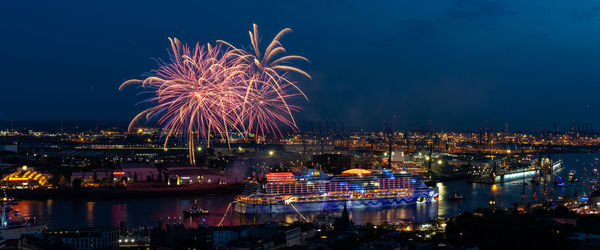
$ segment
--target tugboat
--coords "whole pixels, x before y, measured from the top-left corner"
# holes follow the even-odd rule
[[[461,201],[465,199],[466,198],[462,195],[461,195],[457,192],[455,192],[452,196],[447,199],[450,201]]]
[[[199,207],[197,201],[198,200],[194,201],[194,206],[193,204],[192,208],[183,211],[184,218],[185,217],[196,217],[204,215],[208,215],[211,213],[207,210],[204,210]]]

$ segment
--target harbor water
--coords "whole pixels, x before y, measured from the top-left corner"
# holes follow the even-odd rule
[[[85,200],[24,200],[12,208],[18,209],[22,216],[35,216],[37,220],[53,228],[72,226],[118,226],[120,222],[126,222],[128,226],[156,226],[161,219],[166,223],[182,222],[189,226],[195,226],[201,223],[216,225],[222,221],[223,225],[251,224],[270,221],[291,222],[298,220],[320,221],[338,216],[340,211],[330,211],[315,213],[303,213],[244,215],[234,213],[230,205],[235,195],[231,194],[226,195],[215,194],[189,197],[146,198],[138,199],[106,200],[89,201]],[[349,211],[352,220],[357,224],[389,222],[393,223],[402,220],[425,221],[439,217],[450,217],[482,207],[487,207],[491,195],[495,197],[497,207],[511,207],[513,203],[522,201],[523,189],[525,202],[533,198],[533,184],[523,185],[522,179],[494,185],[471,183],[462,180],[448,182],[438,183],[441,200],[437,203],[416,205],[407,207],[379,209],[358,209]],[[585,165],[588,179],[594,178],[591,174],[594,168],[598,167],[597,159],[600,154],[568,154],[560,156],[553,156],[554,160],[560,158],[565,162],[557,172],[566,181],[569,171],[575,170],[580,180]],[[547,176],[546,196],[567,195],[577,188],[580,194],[584,191],[582,183],[575,184],[567,183],[565,190],[552,187],[551,176]],[[185,210],[191,207],[196,199],[202,208],[209,210],[212,214],[199,218],[180,218]],[[462,201],[450,201],[446,199],[457,191],[466,198]],[[536,199],[544,198],[544,181],[536,189]],[[525,178],[525,183],[529,182],[530,178]]]

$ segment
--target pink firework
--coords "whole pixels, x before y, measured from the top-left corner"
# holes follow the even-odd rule
[[[288,65],[290,61],[296,60],[309,62],[307,58],[296,55],[286,55],[286,51],[280,40],[285,34],[293,31],[288,28],[281,30],[267,46],[263,53],[260,48],[260,38],[257,25],[253,23],[253,30],[249,32],[250,39],[252,47],[252,53],[239,49],[227,42],[220,40],[218,42],[226,45],[232,49],[229,53],[248,64],[248,73],[255,77],[256,81],[248,83],[248,92],[259,91],[259,89],[269,88],[272,92],[276,93],[281,103],[287,112],[286,121],[280,120],[285,123],[289,120],[293,125],[289,127],[295,128],[295,123],[292,112],[296,107],[289,106],[286,101],[289,93],[294,93],[293,96],[300,95],[307,98],[294,81],[289,80],[286,76],[290,71],[304,76],[310,79],[310,75],[301,69]],[[265,131],[265,129],[273,132],[279,128],[263,123],[254,123],[251,120],[247,128],[252,131]]]
[[[296,85],[286,77],[287,71],[304,72],[290,66],[277,65],[285,60],[269,64],[266,68],[255,62],[260,56],[257,43],[258,35],[255,25],[256,37],[250,36],[256,54],[251,54],[223,42],[228,46],[197,45],[192,48],[176,39],[171,39],[170,61],[160,62],[158,69],[152,71],[150,76],[142,80],[129,80],[122,84],[120,89],[130,84],[140,84],[142,88],[151,90],[154,96],[146,101],[155,105],[138,114],[129,125],[130,131],[140,119],[155,119],[162,127],[162,133],[165,137],[165,148],[169,139],[174,136],[187,142],[191,164],[195,163],[194,153],[195,141],[205,139],[210,142],[210,136],[217,136],[228,140],[230,132],[248,132],[264,136],[268,134],[281,135],[280,124],[295,130],[296,126],[291,111],[298,111],[299,107],[287,104],[290,97],[305,96]],[[279,34],[272,44],[276,44],[275,48],[280,54],[283,49],[278,40]]]

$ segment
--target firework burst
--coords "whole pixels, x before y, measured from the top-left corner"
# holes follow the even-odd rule
[[[252,50],[252,54],[245,50],[239,49],[227,42],[220,40],[216,41],[226,45],[231,49],[231,54],[241,61],[243,61],[249,66],[248,70],[252,76],[256,76],[255,82],[249,82],[248,89],[248,93],[255,91],[261,91],[265,86],[275,92],[288,113],[286,119],[289,119],[295,128],[295,121],[292,114],[293,107],[290,107],[287,103],[287,92],[293,92],[307,98],[295,82],[289,80],[286,76],[289,72],[294,72],[305,76],[310,79],[311,75],[300,69],[286,64],[293,60],[308,61],[305,57],[294,55],[286,55],[286,51],[280,40],[285,34],[293,31],[288,28],[281,30],[268,45],[262,54],[260,47],[260,38],[257,24],[253,24],[253,30],[249,32]],[[248,127],[249,131],[261,132],[278,130],[277,126],[264,126],[265,124],[256,123],[256,128],[251,121]],[[287,90],[292,87],[295,90]],[[285,123],[286,121],[280,120]]]
[[[307,73],[297,68],[284,64],[291,60],[308,60],[299,56],[282,56],[286,51],[278,40],[291,29],[283,29],[266,48],[264,55],[260,54],[258,30],[255,24],[250,35],[253,53],[249,53],[221,40],[216,46],[197,44],[193,47],[183,44],[179,40],[170,38],[171,45],[169,62],[160,61],[157,69],[150,72],[147,78],[140,80],[135,79],[127,81],[121,85],[120,89],[131,84],[137,84],[151,92],[153,96],[145,101],[154,105],[135,116],[128,127],[131,131],[139,120],[157,120],[162,127],[162,134],[165,138],[164,147],[168,144],[169,139],[175,136],[180,140],[187,142],[191,163],[195,164],[194,149],[195,141],[206,140],[209,144],[211,136],[217,136],[229,141],[229,133],[234,132],[249,132],[264,136],[268,134],[281,135],[280,125],[295,129],[296,125],[291,112],[300,110],[298,106],[288,104],[289,99],[296,96],[305,96],[295,83],[288,78],[288,73],[293,72],[310,77]]]

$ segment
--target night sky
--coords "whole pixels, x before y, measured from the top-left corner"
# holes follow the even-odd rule
[[[522,129],[551,128],[555,121],[563,131],[569,122],[592,122],[600,129],[600,1],[479,1],[475,0],[413,1],[398,0],[390,1],[296,1],[267,1],[1,1],[0,6],[0,68],[2,89],[0,95],[0,120],[129,120],[145,106],[136,104],[143,99],[134,86],[119,93],[118,86],[125,80],[138,77],[156,66],[152,58],[167,58],[168,37],[176,37],[186,43],[211,42],[221,39],[240,46],[249,46],[248,31],[253,23],[258,24],[265,43],[281,29],[289,27],[295,30],[282,40],[289,53],[302,55],[310,59],[312,63],[299,65],[313,76],[314,80],[302,80],[301,85],[311,102],[297,102],[305,108],[295,116],[302,121],[317,120],[344,121],[346,127],[362,127],[380,128],[383,120],[390,121],[395,113],[397,128],[425,127],[431,120],[436,127],[450,129],[476,129],[484,127],[487,119],[488,127]]]

